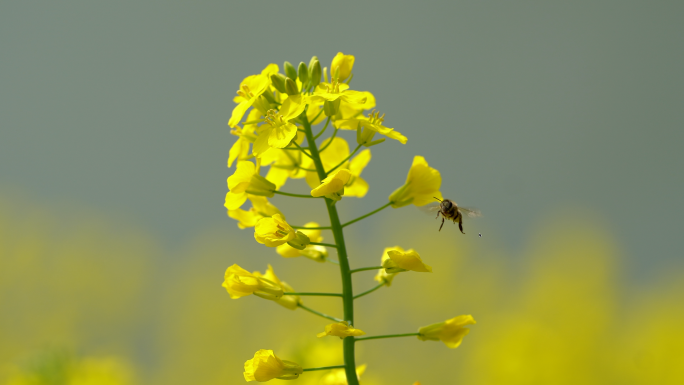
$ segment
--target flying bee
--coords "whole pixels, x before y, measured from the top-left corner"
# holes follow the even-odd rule
[[[447,199],[441,200],[435,197],[440,203],[434,209],[438,211],[436,218],[439,218],[440,213],[443,217],[439,230],[440,231],[444,224],[445,219],[451,220],[455,223],[458,222],[460,231],[464,234],[462,222],[464,215],[473,218],[481,216],[480,211],[475,209],[460,207],[454,202]]]

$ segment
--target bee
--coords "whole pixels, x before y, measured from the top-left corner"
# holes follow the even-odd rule
[[[458,222],[460,231],[464,234],[462,222],[464,213],[467,216],[472,218],[481,216],[480,211],[475,209],[460,207],[454,202],[447,199],[441,200],[435,197],[440,203],[434,208],[438,211],[436,218],[439,218],[440,213],[443,217],[439,230],[440,231],[444,224],[445,219],[451,220],[455,223]]]

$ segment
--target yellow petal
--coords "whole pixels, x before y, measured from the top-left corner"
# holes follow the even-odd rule
[[[432,272],[432,268],[422,262],[422,260],[417,252],[412,249],[410,249],[404,253],[394,250],[389,251],[387,254],[389,258],[400,268],[411,271],[422,272]]]
[[[270,147],[281,148],[287,147],[288,145],[297,134],[297,127],[291,123],[287,123],[277,127],[273,127],[268,137],[268,144]]]
[[[350,172],[345,169],[339,169],[322,181],[321,185],[312,190],[311,193],[312,196],[317,197],[338,193],[340,191],[344,191],[344,186],[349,180],[351,176]]]
[[[226,194],[224,206],[229,210],[235,210],[239,208],[247,199],[247,193],[237,193],[229,192]]]
[[[255,164],[251,162],[247,161],[238,161],[236,171],[227,180],[228,188],[231,192],[236,193],[241,193],[245,191],[249,186],[251,179],[255,172],[256,168]]]

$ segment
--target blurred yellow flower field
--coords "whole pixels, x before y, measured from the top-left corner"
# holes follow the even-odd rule
[[[234,302],[220,289],[221,276],[210,282],[206,278],[225,268],[229,255],[248,254],[255,246],[225,237],[223,231],[209,230],[175,255],[162,254],[153,238],[134,226],[91,213],[72,217],[64,224],[58,210],[4,200],[0,201],[0,351],[2,384],[41,384],[31,363],[52,349],[68,349],[78,363],[71,385],[99,371],[120,371],[97,384],[229,384],[242,382],[241,363],[260,349],[273,349],[279,356],[304,366],[340,364],[340,339],[315,337],[309,330],[324,330],[326,322],[251,296]],[[359,363],[367,365],[361,383],[372,385],[409,383],[434,384],[454,383],[475,384],[680,384],[684,379],[684,283],[680,270],[664,271],[657,283],[632,283],[627,280],[619,250],[603,228],[579,228],[565,214],[543,221],[543,229],[531,237],[527,251],[515,256],[473,239],[440,237],[434,229],[410,228],[388,222],[376,236],[383,241],[407,231],[422,233],[413,246],[438,270],[449,274],[410,274],[359,302],[358,326],[371,335],[380,330],[399,333],[453,317],[453,310],[467,309],[477,316],[477,333],[471,333],[459,349],[402,339],[369,341],[359,345]],[[334,265],[312,263],[306,259],[294,259],[296,265],[278,264],[282,259],[273,251],[273,258],[235,258],[246,270],[261,270],[268,261],[291,283],[315,281],[316,287],[334,291]],[[312,372],[291,383],[316,384],[331,373]],[[310,298],[322,312],[333,311],[336,306],[326,299]],[[358,280],[369,287],[374,284],[372,272]],[[292,322],[279,322],[287,316]]]

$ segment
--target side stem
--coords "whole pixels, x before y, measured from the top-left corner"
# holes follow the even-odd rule
[[[343,232],[343,230],[334,201],[325,197],[326,204],[330,218],[330,222],[337,250],[342,281],[343,307],[344,318],[350,325],[354,325],[353,290],[349,264]],[[343,352],[346,374],[348,385],[359,385],[356,373],[355,354],[355,342],[354,338],[345,338],[343,341]],[[326,172],[320,158],[319,152],[314,139],[310,124],[304,113],[303,116],[303,123],[311,157],[314,162],[320,181],[326,178]]]

